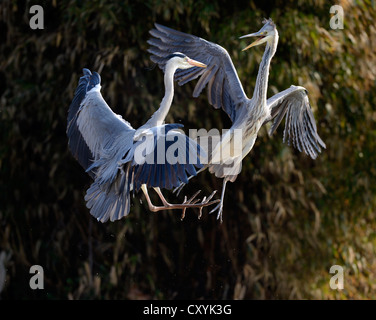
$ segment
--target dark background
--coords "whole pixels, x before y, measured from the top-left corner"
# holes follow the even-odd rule
[[[375,299],[376,279],[375,187],[376,55],[375,4],[371,1],[339,1],[344,10],[344,30],[332,30],[329,25],[331,1],[197,1],[191,0],[101,1],[35,1],[1,0],[0,5],[0,278],[0,298],[5,299],[341,299]],[[237,180],[227,186],[223,224],[205,210],[200,221],[195,210],[188,210],[185,220],[181,221],[179,211],[151,213],[142,194],[136,195],[129,216],[117,222],[98,223],[85,207],[84,194],[91,180],[68,151],[66,132],[67,111],[83,67],[100,72],[102,79],[102,94],[110,106],[136,127],[142,125],[158,107],[164,92],[162,71],[152,66],[147,49],[148,32],[156,22],[218,43],[227,49],[232,58],[246,93],[252,94],[258,68],[263,52],[262,46],[241,52],[248,42],[237,37],[260,30],[264,17],[273,17],[280,35],[279,45],[270,69],[269,96],[294,84],[304,86],[308,89],[319,132],[328,147],[315,161],[282,143],[282,126],[272,138],[267,135],[267,128],[262,129],[252,151],[243,161],[243,169]],[[194,81],[182,87],[176,86],[174,102],[166,122],[182,122],[186,128],[229,128],[230,122],[225,113],[212,108],[204,95],[197,99],[191,98]],[[206,196],[214,189],[220,190],[223,182],[206,171],[191,181],[183,193],[190,195],[200,188]],[[31,291],[29,269],[35,263],[44,267],[45,289]],[[29,26],[30,8],[34,3],[44,7],[44,30],[32,30]],[[332,290],[329,286],[331,265],[344,267],[344,291]],[[183,201],[183,194],[177,198],[165,189],[165,194],[171,202]]]

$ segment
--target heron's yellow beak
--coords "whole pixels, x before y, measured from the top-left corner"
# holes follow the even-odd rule
[[[202,68],[206,68],[207,66],[207,65],[198,61],[188,58],[188,63],[194,66],[200,67]]]
[[[239,38],[240,39],[248,37],[258,37],[256,36],[260,37],[255,41],[246,47],[247,48],[242,49],[242,51],[245,51],[252,47],[256,46],[265,42],[265,39],[264,32],[256,32],[251,34],[245,35]]]

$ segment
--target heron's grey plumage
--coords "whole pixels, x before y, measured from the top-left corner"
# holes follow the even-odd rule
[[[278,93],[267,100],[267,104],[271,111],[271,121],[273,121],[269,131],[269,135],[272,135],[278,127],[285,115],[286,115],[285,126],[283,137],[283,141],[293,146],[302,152],[303,151],[313,159],[315,159],[321,151],[321,148],[326,148],[326,146],[318,134],[316,124],[309,101],[307,94],[307,90],[303,87],[299,86],[291,86],[291,87]]]
[[[270,63],[276,51],[278,40],[278,34],[275,24],[270,19],[263,21],[264,25],[259,32],[245,36],[259,36],[258,40],[246,48],[266,42],[266,47],[260,65],[252,98],[248,99],[244,91],[230,56],[223,47],[198,37],[171,29],[158,24],[149,32],[153,37],[148,42],[150,46],[151,60],[156,63],[163,69],[163,63],[161,59],[167,52],[178,51],[186,54],[205,63],[208,67],[204,70],[184,70],[175,74],[175,79],[181,85],[200,77],[193,92],[193,97],[198,97],[206,86],[209,103],[216,109],[221,108],[225,111],[232,121],[232,130],[241,129],[243,133],[242,153],[234,161],[237,165],[241,166],[241,161],[252,149],[261,126],[268,122],[273,121],[270,131],[270,135],[274,132],[285,116],[284,141],[315,159],[325,144],[318,135],[315,121],[305,88],[293,86],[267,99],[267,92]],[[222,216],[222,210],[224,190],[227,181],[234,181],[237,175],[236,170],[224,172],[224,165],[208,163],[209,171],[220,177],[224,178],[224,182],[221,201],[218,207],[218,217]],[[221,147],[230,146],[231,139],[227,133],[221,142]],[[228,159],[224,158],[223,163]]]
[[[86,170],[90,165],[90,159],[93,159],[93,155],[90,150],[77,126],[78,111],[80,108],[82,101],[86,95],[90,81],[94,84],[101,80],[97,77],[92,77],[92,73],[88,69],[84,68],[83,71],[84,75],[80,78],[78,86],[71,104],[68,110],[67,127],[68,145],[73,155],[78,161],[82,167]],[[88,171],[89,175],[94,179],[94,174],[92,171]]]
[[[176,51],[182,52],[189,56],[206,64],[207,69],[197,68],[198,67],[185,70],[178,70],[175,74],[174,78],[181,85],[200,77],[198,82],[195,87],[193,96],[197,98],[208,84],[208,95],[212,105],[217,109],[222,108],[228,115],[233,123],[238,115],[238,109],[244,107],[246,108],[248,99],[244,91],[232,61],[227,51],[222,47],[199,37],[180,32],[158,24],[154,24],[156,28],[151,30],[150,33],[154,38],[147,41],[152,46],[147,50],[152,54],[151,58],[163,71],[165,63],[163,57],[168,53]]]
[[[90,175],[95,180],[86,193],[85,200],[91,214],[101,222],[117,220],[128,214],[130,209],[130,192],[139,190],[143,186],[157,188],[158,194],[161,194],[159,188],[171,189],[189,181],[186,175],[197,175],[196,168],[201,169],[200,157],[203,153],[198,144],[183,133],[176,130],[184,126],[179,124],[162,124],[172,103],[173,95],[173,77],[175,70],[179,67],[191,68],[192,64],[206,66],[199,62],[189,59],[180,52],[169,57],[170,61],[165,76],[165,95],[159,108],[145,125],[136,130],[120,116],[114,113],[102,97],[99,74],[86,69],[82,70],[85,75],[81,77],[68,113],[68,120],[67,133],[69,139],[68,143],[73,155]],[[167,205],[156,209],[186,208],[190,207],[201,208],[214,202],[204,201],[200,203],[184,203],[180,205]],[[171,162],[166,156],[171,148],[177,155],[175,160],[173,155]],[[166,157],[163,162],[158,162],[160,154]],[[149,203],[147,188],[142,188]],[[137,158],[140,150],[145,153]],[[142,162],[142,158],[152,160]],[[176,57],[180,59],[171,60]]]

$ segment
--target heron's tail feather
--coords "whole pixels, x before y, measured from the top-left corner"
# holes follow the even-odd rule
[[[90,210],[90,212],[97,220],[102,222],[119,220],[123,217],[128,215],[130,210],[130,192],[132,187],[129,175],[129,165],[125,171],[121,170],[113,183],[100,184],[96,179],[87,191],[85,197],[86,205]]]

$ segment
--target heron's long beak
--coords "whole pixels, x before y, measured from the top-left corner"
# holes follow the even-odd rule
[[[207,65],[198,61],[192,59],[188,59],[188,63],[194,66],[200,67],[202,68],[206,68],[207,66]]]
[[[264,40],[265,36],[259,30],[259,32],[248,34],[240,37],[239,39],[250,37],[258,37],[256,36],[260,37],[255,41],[242,50],[243,51],[244,51],[254,46],[256,46],[266,41]]]

